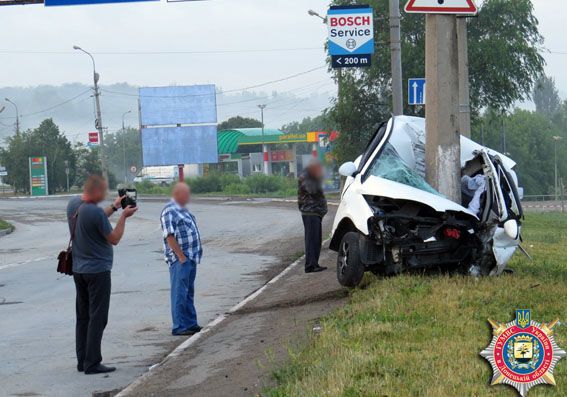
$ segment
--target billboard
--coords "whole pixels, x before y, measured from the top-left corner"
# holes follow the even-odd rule
[[[52,6],[61,6],[80,5],[95,4],[118,3],[134,2],[145,1],[158,1],[156,0],[45,0],[43,4],[47,7]]]
[[[31,196],[48,196],[47,161],[46,157],[29,157],[30,190]]]
[[[217,130],[216,125],[205,125],[202,126],[168,127],[146,128],[142,128],[142,142],[143,162],[144,166],[160,166],[184,164],[218,163],[217,136]]]
[[[216,90],[215,85],[195,85],[193,86],[145,87],[139,89],[141,121],[141,126],[159,126],[183,124],[217,124],[216,99]]]
[[[164,166],[188,164],[218,163],[217,132],[216,91],[215,85],[196,85],[194,86],[180,86],[139,88],[139,94],[142,149],[144,166]]]

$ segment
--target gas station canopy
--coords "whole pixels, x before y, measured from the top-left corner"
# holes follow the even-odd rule
[[[218,142],[218,150],[220,154],[230,154],[238,152],[238,146],[247,145],[259,145],[266,144],[270,145],[288,143],[318,143],[319,135],[327,133],[316,132],[296,133],[287,134],[277,129],[264,129],[264,135],[261,128],[243,128],[241,129],[235,129],[219,131],[217,136]]]

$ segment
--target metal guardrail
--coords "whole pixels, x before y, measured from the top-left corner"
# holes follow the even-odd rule
[[[557,201],[567,201],[567,196],[563,195],[564,196],[558,195],[525,195],[522,200],[522,202],[536,202]]]

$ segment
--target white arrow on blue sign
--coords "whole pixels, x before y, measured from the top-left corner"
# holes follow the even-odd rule
[[[409,79],[408,86],[408,101],[409,105],[425,105],[426,101],[426,78],[413,78]]]

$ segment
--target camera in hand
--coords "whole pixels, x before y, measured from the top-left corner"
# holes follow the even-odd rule
[[[129,206],[137,207],[137,193],[136,189],[132,189],[124,188],[123,189],[119,189],[118,192],[119,196],[124,198],[121,201],[121,205],[122,209],[124,209]]]

